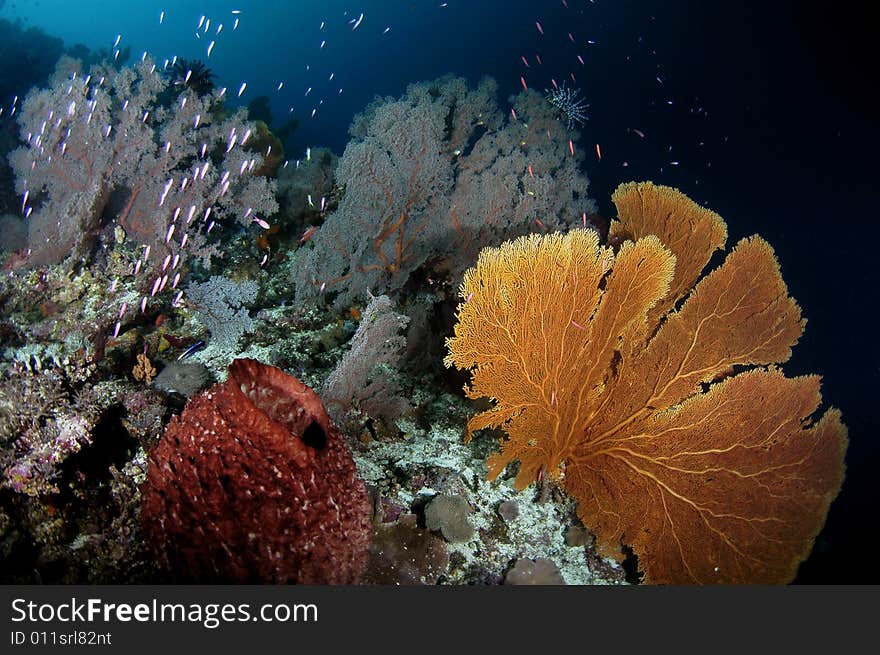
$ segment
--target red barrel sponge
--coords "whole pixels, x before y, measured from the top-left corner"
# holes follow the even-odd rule
[[[364,484],[358,477],[352,457],[341,432],[332,424],[318,395],[304,383],[276,368],[247,358],[232,362],[227,380],[190,399],[179,418],[174,416],[150,456],[147,478],[142,488],[142,526],[157,562],[179,579],[203,582],[349,584],[357,582],[365,564],[370,537],[370,505]]]

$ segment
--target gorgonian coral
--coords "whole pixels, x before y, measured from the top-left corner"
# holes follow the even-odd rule
[[[847,434],[837,408],[813,418],[820,401],[818,376],[787,377],[774,365],[787,360],[804,327],[800,309],[788,293],[771,246],[759,237],[743,238],[719,268],[698,280],[713,251],[724,246],[726,227],[722,219],[671,188],[635,183],[620,186],[613,196],[620,218],[612,224],[609,241],[619,247],[601,247],[595,232],[578,229],[565,235],[528,236],[482,252],[475,267],[465,274],[457,324],[445,364],[473,371],[468,397],[492,397],[495,406],[471,419],[468,431],[501,426],[508,434],[501,451],[489,459],[490,477],[498,476],[512,460],[520,460],[516,486],[522,489],[542,473],[561,478],[565,489],[577,499],[580,518],[595,534],[600,553],[622,559],[622,546],[631,546],[649,583],[789,582],[806,556],[842,483]]]
[[[306,304],[325,293],[334,298],[337,309],[362,299],[367,290],[394,298],[417,269],[455,276],[483,247],[529,231],[536,225],[548,230],[584,220],[596,205],[585,195],[589,182],[577,166],[584,154],[569,148],[570,134],[557,122],[553,108],[534,90],[515,95],[511,114],[497,107],[497,84],[487,77],[473,90],[463,78],[445,77],[435,81],[410,86],[402,99],[380,98],[353,120],[350,140],[336,170],[336,183],[346,190],[336,211],[330,214],[295,260],[296,302]]]

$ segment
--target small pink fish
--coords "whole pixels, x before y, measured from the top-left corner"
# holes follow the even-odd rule
[[[520,77],[521,84],[524,90],[528,90],[528,87],[525,80],[523,76]]]
[[[511,108],[511,113],[513,120],[518,122],[517,114],[516,113],[514,108]]]
[[[574,148],[573,143],[571,139],[570,138],[568,144],[572,156],[574,156]]]
[[[578,60],[582,66],[585,65],[582,57],[579,53],[577,56],[577,58]]]
[[[303,234],[299,241],[299,244],[303,244],[310,240],[310,238],[318,231],[318,226],[309,226]]]
[[[540,34],[543,35],[544,33],[543,27],[542,26],[540,22],[536,21],[536,26]]]
[[[569,32],[568,35],[569,40],[573,43],[575,43],[575,40],[571,32]]]

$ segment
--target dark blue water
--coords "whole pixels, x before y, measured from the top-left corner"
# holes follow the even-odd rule
[[[268,94],[277,123],[295,117],[300,124],[288,144],[288,156],[300,157],[307,146],[326,145],[341,154],[352,117],[376,95],[400,95],[408,84],[452,72],[475,81],[485,74],[498,79],[502,100],[525,84],[542,90],[562,81],[582,89],[590,105],[590,118],[575,146],[588,151],[587,170],[601,213],[612,215],[609,194],[622,181],[647,179],[677,187],[721,214],[729,224],[731,242],[758,232],[775,247],[785,280],[810,322],[786,370],[790,374],[822,373],[824,401],[841,408],[850,430],[847,479],[810,560],[802,566],[799,582],[880,582],[869,560],[870,532],[878,518],[878,495],[873,473],[878,453],[877,391],[880,387],[880,348],[877,341],[877,267],[878,219],[876,185],[878,141],[875,110],[878,93],[866,17],[845,3],[758,2],[710,3],[693,1],[577,0],[521,0],[238,2],[200,0],[108,2],[93,0],[6,0],[0,14],[61,37],[68,46],[81,42],[92,49],[111,48],[118,35],[135,60],[146,50],[160,61],[173,56],[205,60],[232,95],[247,81],[241,104]],[[211,27],[196,30],[203,14]],[[216,40],[210,59],[206,48]]]

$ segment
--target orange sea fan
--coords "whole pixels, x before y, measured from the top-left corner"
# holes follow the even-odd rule
[[[608,233],[612,247],[600,246],[596,232],[577,229],[565,235],[530,235],[481,252],[476,266],[465,273],[456,328],[445,363],[473,372],[467,396],[493,398],[495,406],[469,420],[467,437],[480,428],[502,427],[509,436],[488,463],[492,479],[514,460],[521,462],[515,486],[525,488],[540,473],[561,478],[564,487],[578,502],[578,515],[595,534],[601,553],[621,559],[623,546],[631,546],[648,583],[774,583],[790,581],[807,555],[843,480],[847,435],[838,410],[831,408],[818,421],[811,418],[820,403],[818,376],[787,378],[773,365],[786,361],[805,326],[797,303],[789,297],[771,246],[757,236],[741,240],[719,268],[697,281],[714,250],[723,247],[727,231],[723,220],[674,189],[647,183],[620,185],[613,197],[619,216]]]

